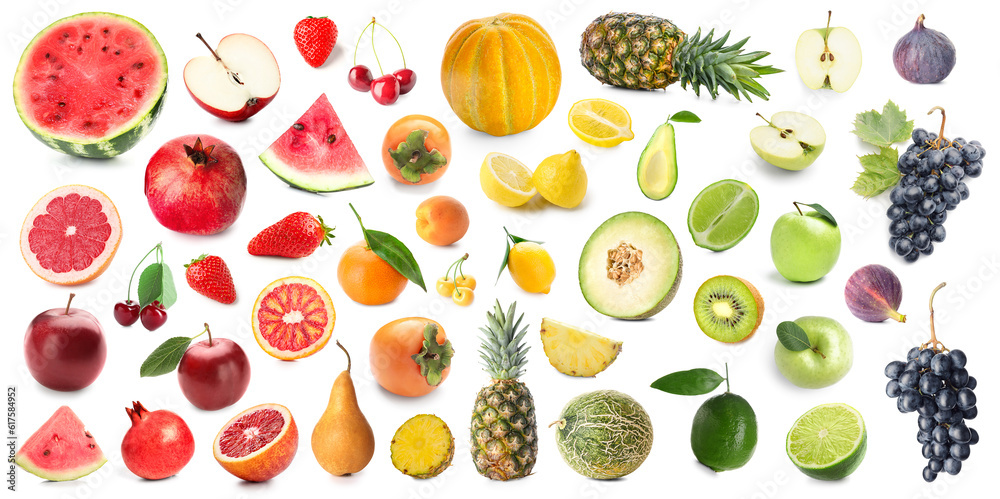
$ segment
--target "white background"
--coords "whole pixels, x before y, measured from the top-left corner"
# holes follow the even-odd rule
[[[337,2],[237,0],[151,2],[50,0],[9,4],[4,16],[0,81],[10,81],[26,41],[51,21],[83,11],[106,10],[130,16],[147,25],[167,53],[171,75],[166,106],[150,135],[131,151],[109,161],[83,160],[55,153],[31,137],[7,98],[2,113],[5,189],[0,198],[0,259],[3,277],[4,385],[18,386],[18,433],[21,442],[61,404],[73,407],[111,459],[99,472],[72,483],[45,483],[18,469],[18,490],[32,497],[174,497],[186,493],[241,498],[304,492],[406,498],[476,496],[624,497],[643,492],[691,497],[839,497],[892,487],[892,497],[981,497],[999,463],[995,432],[983,422],[996,422],[996,371],[992,371],[999,262],[993,219],[997,181],[992,158],[999,153],[994,124],[996,67],[990,37],[998,11],[993,2],[837,1],[832,24],[850,27],[862,44],[865,63],[856,85],[846,94],[807,90],[796,74],[792,50],[801,31],[825,25],[826,9],[811,2],[750,1],[660,2],[578,0],[502,2]],[[855,113],[882,106],[891,97],[922,127],[937,129],[940,119],[923,115],[933,105],[945,106],[950,117],[948,135],[980,139],[990,151],[984,176],[969,182],[972,197],[948,218],[948,239],[916,264],[906,264],[887,247],[886,195],[866,201],[848,190],[859,167],[856,157],[871,150],[849,133]],[[613,9],[661,15],[692,34],[699,26],[734,30],[733,40],[753,35],[746,48],[773,52],[765,61],[787,71],[761,80],[773,95],[771,101],[738,102],[724,94],[716,102],[675,86],[654,93],[603,87],[578,63],[579,34],[592,19]],[[530,132],[498,139],[470,130],[454,117],[440,90],[438,74],[445,41],[461,22],[503,11],[526,13],[543,23],[557,45],[564,77],[559,101],[548,119]],[[354,355],[354,376],[362,409],[375,429],[377,453],[368,467],[356,476],[334,479],[317,466],[308,437],[325,406],[331,384],[346,362],[334,346],[298,362],[281,362],[265,354],[254,342],[248,319],[256,294],[275,278],[298,274],[315,277],[331,293],[338,313],[334,333]],[[476,473],[468,454],[468,424],[476,391],[489,380],[477,363],[477,331],[494,299],[517,301],[531,327],[527,382],[536,402],[541,444],[533,476],[510,483],[489,482]],[[900,415],[884,393],[883,365],[928,338],[927,298],[933,286],[948,281],[937,300],[937,329],[945,345],[968,352],[970,372],[978,378],[980,418],[972,423],[983,438],[957,478],[942,474],[933,485],[923,483],[915,414]],[[611,320],[593,311],[582,298],[576,277],[580,249],[594,228],[610,216],[629,209],[650,212],[670,225],[683,250],[683,281],[674,302],[655,318],[639,322]],[[145,163],[162,142],[191,132],[220,136],[240,151],[250,182],[245,210],[234,226],[216,237],[185,236],[163,229],[152,217],[142,193]],[[69,289],[41,282],[21,261],[17,240],[24,215],[43,193],[70,182],[100,187],[115,201],[123,219],[124,239],[108,271],[93,282]],[[641,468],[623,480],[604,482],[581,478],[561,461],[548,425],[571,396],[599,388],[618,389],[638,399],[650,414],[656,431],[652,453]],[[372,187],[315,196],[288,188],[255,157],[323,92],[327,93],[376,180]],[[353,202],[369,227],[391,232],[409,245],[430,285],[464,251],[472,255],[464,268],[480,280],[474,305],[464,310],[411,284],[394,303],[368,309],[349,300],[336,282],[336,264],[344,249],[362,237],[347,202]],[[248,32],[269,44],[282,70],[282,87],[273,103],[249,121],[232,125],[200,110],[183,87],[182,68],[189,58],[207,53],[194,34],[199,30],[213,43],[231,32]],[[744,468],[716,475],[693,459],[688,442],[690,419],[705,397],[678,397],[650,389],[649,383],[665,373],[697,367],[722,369],[729,362],[733,391],[747,398],[759,417],[759,442],[753,459]],[[64,304],[69,291],[79,294],[75,304],[96,314],[104,326],[110,350],[104,372],[91,387],[74,393],[57,393],[41,387],[26,372],[21,351],[23,329],[35,314]],[[197,410],[182,397],[174,375],[140,380],[137,369],[147,354],[167,337],[197,334],[203,322],[243,345],[254,371],[248,393],[235,406],[211,413]],[[436,392],[418,399],[403,399],[381,390],[368,372],[367,349],[372,333],[391,319],[422,315],[441,321],[457,351],[450,378]],[[300,450],[289,470],[266,484],[246,484],[222,470],[212,457],[211,442],[219,428],[236,412],[265,401],[288,405],[300,427]],[[784,454],[784,437],[793,421],[812,406],[845,401],[863,413],[869,434],[867,458],[855,474],[838,483],[820,483],[799,473]],[[580,150],[591,186],[581,207],[568,211],[540,202],[510,210],[487,200],[478,186],[481,159],[490,151],[506,152],[534,167],[547,155]],[[782,378],[773,363],[776,324],[805,315],[827,315],[846,325],[855,343],[854,369],[840,383],[822,390],[799,389]],[[791,284],[777,274],[769,258],[769,233],[775,218],[792,209],[791,201],[821,202],[838,218],[844,239],[840,261],[828,276],[810,285]],[[150,409],[171,409],[185,418],[196,436],[196,456],[178,476],[155,483],[143,482],[125,469],[117,448],[130,423],[122,408],[139,399]],[[410,188],[392,181],[381,166],[379,150],[384,132],[399,116],[424,113],[444,121],[452,136],[454,157],[446,176],[431,185]],[[708,184],[725,177],[746,180],[761,197],[757,225],[743,242],[724,253],[696,248],[686,229],[687,208],[695,195]],[[701,334],[690,311],[694,292],[705,279],[718,274],[738,275],[752,281],[764,295],[767,315],[756,336],[740,345],[722,345]],[[414,91],[384,108],[346,84],[355,38],[373,14],[395,31],[418,78]],[[111,314],[139,257],[160,240],[178,285],[179,299],[161,331],[118,327]],[[829,140],[819,161],[803,172],[786,172],[762,162],[749,147],[748,131],[781,109],[807,112],[824,124]],[[389,460],[389,441],[398,425],[416,413],[437,413],[452,427],[458,447],[452,468],[431,481],[416,481],[397,472]],[[619,360],[597,378],[577,379],[556,373],[542,353],[537,327],[545,315],[625,341]],[[902,81],[891,65],[892,46],[922,12],[958,46],[958,64],[944,84],[919,86]],[[853,318],[843,303],[843,285],[852,271],[869,262],[889,265],[903,280],[906,323],[867,324]],[[337,226],[335,243],[302,260],[249,257],[244,246],[259,230],[298,209],[318,214]],[[671,113],[686,109],[699,114],[702,124],[677,124],[680,171],[677,189],[664,201],[648,201],[635,185],[636,160],[651,132]],[[635,140],[600,151],[575,138],[566,124],[567,109],[577,100],[595,97],[618,101],[632,113]],[[506,273],[493,285],[504,247],[503,225],[516,234],[543,241],[556,262],[557,276],[549,295],[525,294]],[[430,247],[415,234],[413,212],[422,199],[439,194],[455,196],[468,206],[473,223],[467,236],[452,248]],[[220,305],[192,292],[184,282],[182,265],[203,252],[221,255],[233,270],[239,297],[234,305]],[[292,26],[305,15],[331,15],[341,31],[334,53],[322,69],[307,67],[293,45]],[[391,39],[380,32],[377,44],[387,69],[401,66]],[[366,41],[358,59],[377,71]]]

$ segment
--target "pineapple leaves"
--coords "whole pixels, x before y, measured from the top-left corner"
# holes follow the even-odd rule
[[[756,79],[764,75],[774,74],[783,71],[768,65],[760,65],[755,63],[771,53],[764,51],[742,52],[744,45],[748,42],[749,36],[729,46],[724,46],[730,35],[730,31],[713,42],[714,30],[710,30],[703,39],[700,28],[694,36],[678,45],[675,55],[682,88],[686,88],[690,83],[696,95],[700,95],[701,86],[705,87],[714,100],[719,96],[719,87],[740,101],[743,97],[752,102],[752,96],[767,100],[770,94]]]
[[[527,332],[528,324],[518,330],[524,317],[523,313],[514,321],[516,302],[512,303],[505,314],[497,300],[492,313],[487,312],[487,326],[479,328],[483,334],[481,338],[480,357],[484,368],[491,377],[496,380],[503,380],[516,379],[524,373],[523,368],[526,362],[526,354],[530,348],[524,345],[524,338]]]

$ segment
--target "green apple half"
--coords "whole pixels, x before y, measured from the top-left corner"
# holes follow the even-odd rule
[[[821,124],[810,116],[798,112],[784,111],[773,115],[769,121],[758,113],[768,124],[753,128],[750,133],[750,142],[755,152],[763,159],[773,165],[787,170],[798,171],[810,166],[819,156],[825,147],[826,135]]]
[[[796,44],[795,59],[800,78],[811,89],[830,89],[841,93],[847,91],[857,79],[862,66],[862,54],[860,44],[855,36],[849,29],[842,27],[829,27],[830,18],[828,14],[827,27],[808,30],[801,34]]]
[[[772,259],[775,267],[782,276],[793,282],[810,282],[815,281],[826,275],[835,265],[839,257],[841,246],[841,235],[839,227],[818,212],[797,210],[780,216],[773,225],[770,242]]]
[[[793,321],[806,332],[812,347],[797,351],[791,351],[784,347],[780,341],[776,344],[774,354],[775,362],[782,375],[795,385],[804,388],[814,389],[827,387],[841,380],[851,369],[853,362],[853,349],[851,337],[841,324],[830,318],[815,316],[806,316]]]

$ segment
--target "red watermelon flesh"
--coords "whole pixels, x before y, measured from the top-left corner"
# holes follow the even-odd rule
[[[83,423],[68,406],[62,406],[36,431],[24,443],[15,455],[15,462],[23,469],[46,480],[59,481],[74,480],[91,473],[105,464],[107,459],[94,438],[85,428]]]
[[[373,179],[326,95],[322,94],[304,114],[266,150],[259,157],[266,166],[281,179],[294,187],[313,192],[330,192],[372,185]]]

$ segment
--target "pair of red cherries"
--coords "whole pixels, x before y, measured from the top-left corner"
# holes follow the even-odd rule
[[[348,81],[351,87],[362,92],[370,92],[377,103],[384,105],[394,104],[400,95],[408,93],[415,86],[416,78],[414,71],[408,68],[403,68],[373,79],[373,73],[366,65],[356,65],[349,70]]]
[[[140,320],[145,328],[150,331],[156,330],[164,324],[167,319],[167,314],[165,309],[159,301],[154,301],[141,309],[138,303],[130,299],[117,303],[114,307],[114,316],[116,321],[123,326],[129,326]]]

